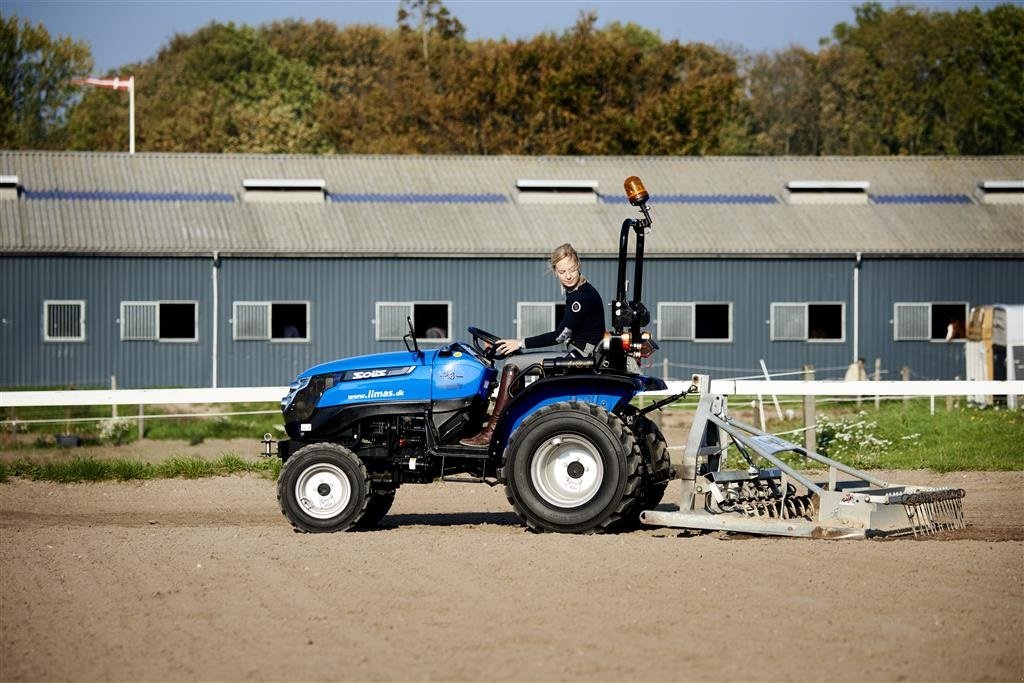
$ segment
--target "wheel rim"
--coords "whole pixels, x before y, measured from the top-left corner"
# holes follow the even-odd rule
[[[348,478],[339,467],[328,463],[318,463],[308,467],[300,473],[295,485],[295,498],[305,513],[317,519],[328,519],[338,516],[346,507],[351,499],[352,487]]]
[[[547,440],[536,452],[531,464],[531,478],[539,496],[549,504],[564,508],[576,507],[588,502],[597,494],[603,480],[604,469],[600,451],[587,439],[574,435],[560,435]]]

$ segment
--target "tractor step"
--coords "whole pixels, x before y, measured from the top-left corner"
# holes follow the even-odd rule
[[[490,458],[490,451],[489,446],[444,445],[435,447],[435,454],[439,456],[446,457],[486,460]]]

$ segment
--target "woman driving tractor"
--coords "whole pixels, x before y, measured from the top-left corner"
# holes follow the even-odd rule
[[[526,350],[540,349],[564,343],[569,354],[545,353],[521,355],[504,363],[494,408],[487,424],[479,434],[459,441],[464,446],[488,446],[495,427],[511,396],[511,387],[523,369],[545,358],[563,355],[570,357],[585,357],[590,355],[601,341],[605,332],[604,304],[600,295],[582,274],[578,254],[571,244],[566,243],[556,248],[550,256],[550,264],[554,274],[562,286],[565,293],[565,310],[561,321],[555,330],[523,339],[502,339],[495,342],[496,350],[499,355],[513,354]]]

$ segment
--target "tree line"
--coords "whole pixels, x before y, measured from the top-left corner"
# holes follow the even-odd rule
[[[176,35],[152,59],[120,68],[113,75],[136,75],[136,148],[141,151],[295,153],[591,155],[979,155],[1024,153],[1024,7],[1012,4],[947,12],[868,3],[855,8],[855,22],[838,24],[816,51],[798,47],[758,54],[661,38],[656,32],[633,23],[597,27],[597,14],[583,14],[570,30],[519,40],[467,40],[464,27],[439,0],[402,0],[394,28],[287,20],[255,27],[212,23],[188,35]],[[72,86],[69,79],[89,75],[93,65],[88,44],[49,36],[45,28],[9,16],[0,20],[0,148],[14,149],[126,150],[126,94]]]

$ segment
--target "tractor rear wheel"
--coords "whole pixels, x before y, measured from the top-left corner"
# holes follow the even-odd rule
[[[358,524],[359,528],[371,528],[377,525],[386,515],[389,511],[394,501],[397,489],[395,488],[373,488],[370,494],[370,498],[364,513]]]
[[[637,512],[653,509],[661,502],[670,480],[674,477],[675,473],[672,467],[669,453],[665,438],[656,424],[644,416],[637,420],[634,430],[643,461],[642,492],[640,496],[640,504]]]
[[[278,480],[278,501],[283,513],[296,531],[310,533],[338,532],[352,528],[362,520],[371,499],[370,484],[365,466],[353,452],[339,445],[330,443],[320,443],[302,447],[284,462]]]
[[[625,512],[636,504],[640,481],[640,457],[632,434],[618,417],[595,405],[576,401],[557,403],[540,409],[524,421],[511,437],[506,453],[503,474],[506,484],[506,495],[517,513],[532,530],[577,533],[613,529],[622,519]]]

